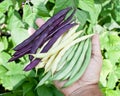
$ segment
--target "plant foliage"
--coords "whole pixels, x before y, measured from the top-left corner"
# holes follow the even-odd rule
[[[28,37],[29,35],[27,31],[29,27],[33,27],[33,28],[37,29],[37,27],[35,23],[36,18],[41,18],[45,20],[45,21],[56,13],[65,8],[70,6],[74,8],[77,8],[75,15],[77,19],[76,20],[80,22],[81,27],[80,25],[79,29],[83,29],[88,31],[89,32],[93,31],[100,34],[101,52],[102,52],[103,60],[103,67],[101,73],[100,79],[100,83],[99,84],[102,91],[106,96],[120,96],[120,0],[1,0],[0,3],[0,95],[3,96],[64,96],[51,84],[46,84],[35,89],[40,79],[41,81],[43,71],[42,69],[37,72],[34,70],[28,72],[24,72],[23,70],[24,66],[28,64],[28,56],[25,56],[14,62],[8,63],[8,61],[11,57],[14,52],[12,49],[13,48],[18,44]]]

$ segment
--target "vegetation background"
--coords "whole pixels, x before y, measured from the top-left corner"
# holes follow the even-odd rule
[[[0,96],[64,96],[51,84],[46,84],[35,89],[36,85],[38,84],[40,79],[43,77],[41,75],[43,71],[44,70],[40,69],[37,74],[34,70],[28,72],[24,72],[23,70],[24,66],[28,63],[28,58],[29,57],[25,56],[14,62],[9,63],[7,62],[11,57],[14,52],[12,49],[14,47],[29,36],[28,32],[27,31],[29,27],[33,27],[33,28],[37,29],[37,27],[35,23],[36,18],[41,18],[45,20],[45,21],[59,11],[69,6],[76,8],[77,8],[75,15],[77,19],[80,23],[80,29],[84,29],[86,25],[88,28],[92,28],[92,32],[97,32],[100,34],[100,38],[101,48],[103,59],[103,65],[101,73],[100,80],[99,84],[100,88],[105,95],[106,96],[120,96],[120,0],[0,0]]]

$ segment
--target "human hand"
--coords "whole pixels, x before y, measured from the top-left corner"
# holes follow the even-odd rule
[[[55,81],[54,83],[57,88],[64,94],[66,95],[64,96],[68,96],[72,93],[79,89],[79,90],[83,90],[92,86],[97,85],[98,81],[99,81],[100,73],[102,65],[102,57],[100,49],[99,37],[97,33],[96,36],[95,34],[92,38],[92,54],[90,62],[85,72],[81,78],[76,82],[70,86],[66,88],[62,88],[62,87],[66,81]],[[39,19],[36,20],[36,24],[40,27],[43,23],[44,25],[44,21],[43,20],[39,18]],[[34,33],[35,31],[35,29],[31,28],[29,28],[28,31],[30,35]]]
[[[55,81],[55,83],[56,87],[62,91],[65,95],[65,96],[69,96],[69,94],[73,93],[75,91],[80,91],[88,89],[95,86],[97,88],[98,86],[97,85],[100,77],[100,73],[102,65],[102,57],[100,49],[99,37],[98,34],[95,34],[92,38],[92,54],[90,62],[85,72],[81,78],[76,82],[70,86],[66,88],[61,89],[61,88],[64,84],[66,81],[61,81],[63,82],[57,81]],[[90,96],[92,96],[91,94]],[[97,96],[96,94],[95,96]]]

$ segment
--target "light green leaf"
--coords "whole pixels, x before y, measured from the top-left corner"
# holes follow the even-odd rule
[[[0,85],[1,83],[1,78],[5,76],[5,74],[7,71],[7,69],[2,65],[0,65]]]
[[[29,26],[29,27],[33,28],[37,28],[36,27],[35,21],[37,17],[36,14],[36,13],[32,13],[28,15],[24,20]]]
[[[0,51],[5,50],[8,48],[8,42],[6,37],[1,37],[0,40],[0,49],[1,47]]]
[[[105,31],[106,32],[101,33],[100,36],[100,41],[101,49],[103,50],[104,49],[109,50],[109,38],[108,37],[109,33]]]
[[[10,16],[8,20],[9,20],[8,23],[8,29],[11,30],[18,28],[23,28],[24,26],[24,24],[22,23],[20,14],[16,11],[12,11],[12,10],[11,8],[10,15]],[[11,13],[12,12],[14,13]]]
[[[94,33],[98,33],[99,34],[103,32],[104,32],[105,29],[100,25],[98,24],[96,24],[93,28]]]
[[[7,70],[4,66],[0,65],[0,77],[1,75],[1,74],[6,72]]]
[[[21,85],[24,81],[25,77],[24,75],[12,75],[10,76],[4,76],[1,81],[2,85],[6,88],[4,89],[13,90],[15,88],[16,88]]]
[[[6,37],[1,38],[3,39],[4,46],[4,50],[6,50],[8,47],[8,42]]]
[[[102,70],[100,76],[100,80],[101,84],[105,87],[107,83],[106,79],[109,73],[112,72],[113,68],[113,66],[110,61],[109,59],[104,59],[103,62]]]
[[[11,0],[15,3],[13,3],[16,10],[19,10],[21,8],[22,4],[22,2],[27,1],[25,0]]]
[[[120,50],[120,46],[119,48],[120,44],[120,39],[118,35],[118,32],[112,32],[108,31],[110,32],[107,31],[103,32],[100,36],[101,49],[103,49],[101,50],[106,49],[107,51],[112,50]]]
[[[23,10],[23,17],[22,18],[24,22],[27,16],[28,17],[31,13],[32,15],[32,9],[31,11],[32,7],[29,5],[24,5]]]
[[[26,73],[23,71],[23,65],[10,63],[10,64],[7,65],[7,68],[8,72],[7,70],[6,75],[21,75]]]
[[[120,50],[110,50],[106,53],[112,64],[115,65],[116,61],[117,63],[120,58]],[[113,59],[113,57],[114,57],[114,58]]]
[[[119,26],[116,22],[112,22],[108,28],[110,30],[117,29],[115,28],[120,28],[120,24]]]
[[[106,96],[120,96],[120,93],[117,92],[119,91],[108,89],[106,91]]]
[[[29,37],[28,31],[26,29],[20,28],[16,28],[11,30],[11,34],[13,41],[17,44],[19,44],[20,43],[28,37]]]
[[[119,37],[117,32],[111,32],[108,37],[109,37],[109,42],[108,42],[109,44],[109,48],[107,48],[107,53],[106,54],[107,56],[110,60],[112,64],[114,64],[119,61],[118,60],[120,57],[120,53],[119,55],[120,51],[120,37]],[[114,57],[114,58],[113,59],[113,57]]]
[[[0,64],[2,65],[6,65],[8,61],[11,57],[8,53],[4,52],[1,52],[0,55]],[[14,63],[13,61],[12,63]]]
[[[108,77],[107,87],[111,89],[113,89],[115,87],[118,80],[118,79],[115,73],[113,72],[111,72]]]
[[[0,52],[4,50],[4,43],[2,42],[2,38],[0,38]]]
[[[115,46],[120,45],[120,37],[118,36],[118,32],[113,32],[115,31],[111,32],[110,31],[109,37],[111,45],[114,45],[112,46],[116,45]]]
[[[39,5],[41,3],[45,4],[44,5],[49,1],[47,0],[31,0],[31,2],[35,5]]]
[[[115,71],[115,73],[118,79],[120,79],[120,67],[117,67]]]
[[[4,23],[5,21],[5,15],[4,14],[0,12],[0,24]]]
[[[5,13],[8,9],[11,4],[12,6],[12,4],[11,0],[4,0],[4,1],[0,3],[0,12]]]

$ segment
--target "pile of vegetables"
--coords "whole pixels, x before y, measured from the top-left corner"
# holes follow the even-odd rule
[[[93,34],[88,34],[83,30],[77,31],[77,30],[79,26],[79,22],[77,23],[75,22],[75,18],[72,17],[74,17],[75,9],[73,9],[69,7],[69,8],[64,9],[59,12],[52,17],[44,24],[32,35],[14,48],[15,52],[16,51],[13,55],[13,56],[9,61],[9,62],[14,61],[23,56],[27,54],[29,54],[29,58],[30,62],[24,69],[26,71],[28,71],[34,68],[37,70],[41,68],[45,69],[44,70],[43,76],[44,76],[39,83],[38,86],[40,86],[47,82],[50,82],[54,80],[69,80],[65,83],[64,87],[66,87],[70,85],[76,81],[81,77],[88,65],[91,57],[91,36],[92,38]]]

